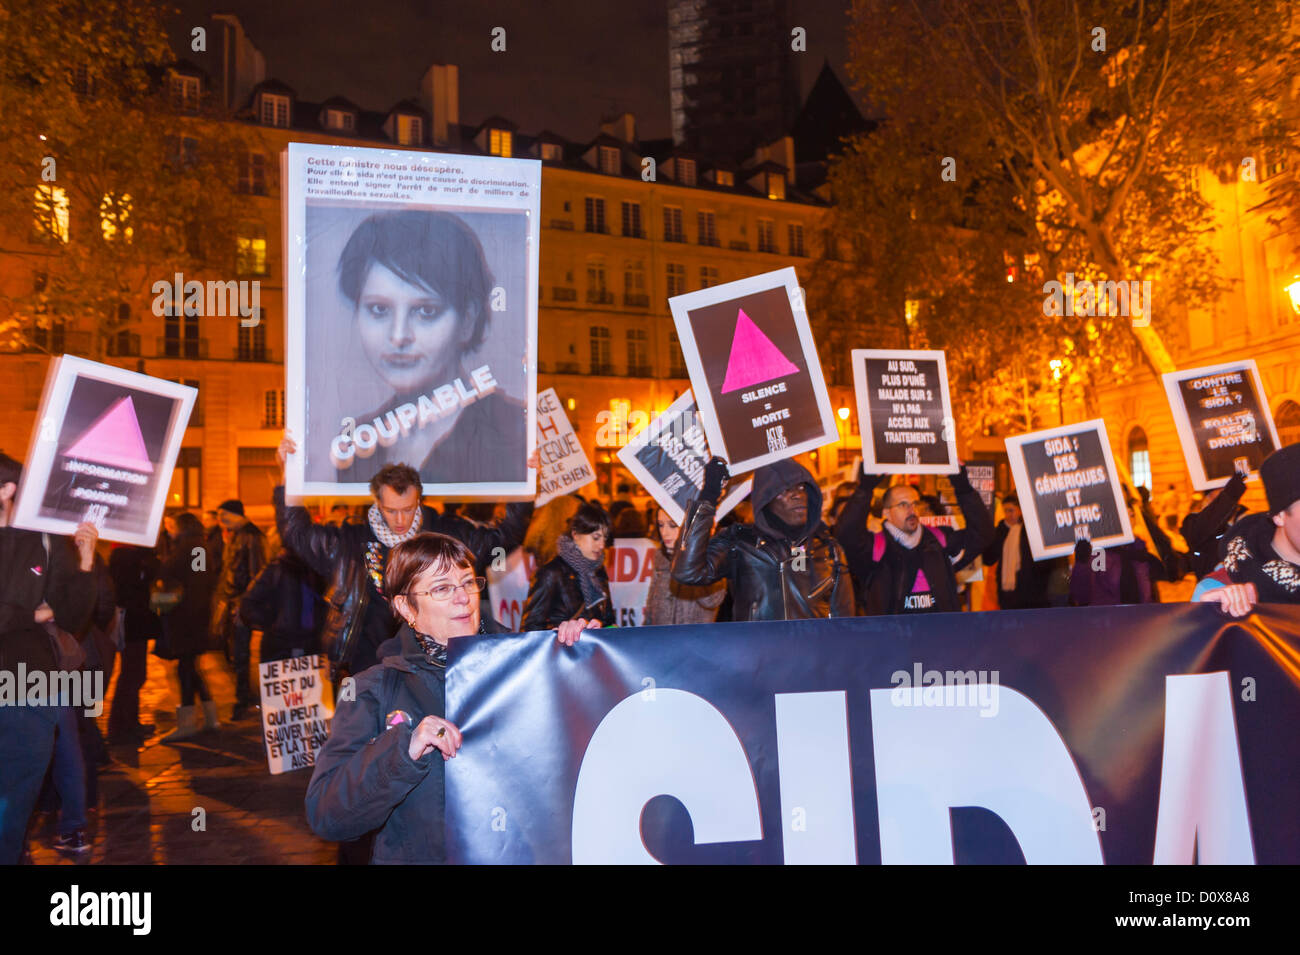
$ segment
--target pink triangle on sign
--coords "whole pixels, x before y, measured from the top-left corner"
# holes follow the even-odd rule
[[[154,468],[148,457],[131,396],[125,396],[114,403],[84,431],[71,448],[64,452],[64,456],[151,474]]]
[[[797,366],[790,362],[742,309],[740,308],[721,393],[727,393],[798,372]]]

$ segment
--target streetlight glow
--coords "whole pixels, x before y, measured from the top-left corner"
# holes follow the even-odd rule
[[[1289,295],[1293,311],[1300,316],[1300,274],[1297,274],[1290,285],[1286,286],[1285,290]]]
[[[847,421],[851,413],[850,409],[848,407],[842,406],[837,411],[840,420]]]

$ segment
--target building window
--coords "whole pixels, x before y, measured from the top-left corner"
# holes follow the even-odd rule
[[[607,230],[605,216],[605,202],[603,198],[588,196],[585,199],[585,231],[604,234]]]
[[[612,373],[611,362],[611,339],[609,327],[593,326],[590,329],[590,343],[591,373],[595,375],[607,375]]]
[[[619,148],[604,146],[598,146],[599,168],[602,173],[613,175],[618,175],[621,171],[621,157]]]
[[[170,80],[169,90],[173,105],[177,108],[192,113],[198,109],[200,94],[200,82],[198,77],[173,74]]]
[[[34,324],[32,331],[32,340],[35,347],[51,354],[61,354],[66,352],[66,320],[60,319],[54,319],[41,324]]]
[[[649,377],[650,373],[648,357],[648,332],[644,329],[628,329],[627,334],[627,351],[628,375],[634,377]]]
[[[553,143],[541,143],[541,159],[544,161],[560,161],[562,158],[562,148],[559,144]]]
[[[198,509],[201,505],[201,490],[202,452],[201,448],[181,447],[172,476],[166,505],[170,509]]]
[[[397,140],[400,145],[419,145],[422,141],[422,117],[399,114],[396,118]]]
[[[675,164],[678,182],[687,186],[696,186],[696,162],[692,159],[677,159]]]
[[[670,331],[670,357],[669,376],[673,378],[688,378],[689,374],[685,364],[684,357],[676,331]]]
[[[681,207],[665,206],[663,210],[664,234],[664,241],[675,242],[685,242],[682,215]]]
[[[70,234],[70,206],[66,189],[60,186],[40,185],[35,189],[34,222],[34,231],[37,238],[68,243]]]
[[[672,297],[686,293],[686,268],[684,264],[674,263],[668,263],[666,268],[667,280],[667,297]]]
[[[715,178],[716,184],[720,186],[734,187],[734,172],[725,170],[715,170]]]
[[[267,195],[266,172],[266,158],[264,154],[249,151],[243,154],[241,158],[237,188],[239,192],[243,194],[263,196]]]
[[[257,325],[245,326],[241,323],[238,328],[238,344],[237,359],[243,361],[265,362],[269,360],[266,341],[266,329],[263,317],[262,310],[258,309],[258,320]]]
[[[1152,487],[1152,478],[1148,440],[1143,428],[1135,427],[1129,432],[1128,445],[1129,469],[1134,486],[1145,486],[1149,491]]]
[[[624,301],[626,306],[633,307],[649,307],[649,298],[647,292],[645,268],[641,261],[627,263],[624,273]]]
[[[195,314],[181,314],[180,302],[169,310],[172,314],[165,315],[162,357],[195,358],[200,357],[199,330],[199,316]]]
[[[513,156],[512,147],[512,134],[509,130],[497,129],[490,129],[489,134],[489,153],[494,156],[509,157]]]
[[[715,215],[714,211],[701,211],[697,213],[698,241],[700,245],[715,246],[720,245],[716,233]]]
[[[606,281],[606,270],[604,262],[599,259],[589,259],[587,263],[587,299],[590,304],[613,304],[613,295],[608,291]]]
[[[786,197],[786,183],[783,175],[775,173],[767,173],[767,197],[772,200],[784,200]]]
[[[777,251],[774,238],[774,224],[773,220],[767,219],[758,219],[757,244],[757,251],[762,252],[774,253]]]
[[[717,268],[712,266],[702,266],[699,273],[700,279],[700,288],[710,288],[719,284],[719,273]]]
[[[262,429],[282,429],[285,425],[285,390],[268,390],[264,392],[264,401],[262,423]]]
[[[791,256],[805,256],[804,243],[804,234],[803,225],[798,223],[793,223],[788,225],[788,251]]]
[[[1291,400],[1286,400],[1278,408],[1274,418],[1280,446],[1287,446],[1300,443],[1300,404]]]
[[[265,227],[258,223],[244,222],[240,224],[236,239],[236,268],[240,275],[267,275],[267,244]]]
[[[132,202],[130,194],[107,194],[102,197],[100,205],[101,233],[105,241],[113,241],[120,238],[129,243],[133,236],[133,228],[130,224],[130,217]]]
[[[180,168],[188,168],[193,166],[197,160],[198,141],[194,137],[186,136],[178,136],[171,140],[172,148],[169,158],[173,166]]]
[[[641,207],[639,202],[622,201],[622,233],[625,237],[644,238],[644,234],[642,226]]]
[[[261,105],[260,116],[262,125],[285,128],[289,127],[289,96],[263,93],[261,97]]]
[[[351,132],[355,130],[355,116],[350,110],[330,109],[326,110],[326,122],[327,128],[338,131]]]

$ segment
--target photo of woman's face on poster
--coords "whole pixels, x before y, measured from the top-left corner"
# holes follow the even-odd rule
[[[306,341],[308,437],[304,475],[308,482],[365,483],[386,464],[405,463],[417,469],[425,485],[525,481],[527,452],[528,222],[523,211],[453,211],[421,207],[308,203],[306,210]]]

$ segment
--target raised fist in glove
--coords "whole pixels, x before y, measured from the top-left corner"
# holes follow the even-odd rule
[[[700,500],[716,506],[722,494],[722,490],[729,476],[729,470],[726,461],[720,457],[715,456],[705,465],[703,480],[703,484],[700,494]]]

